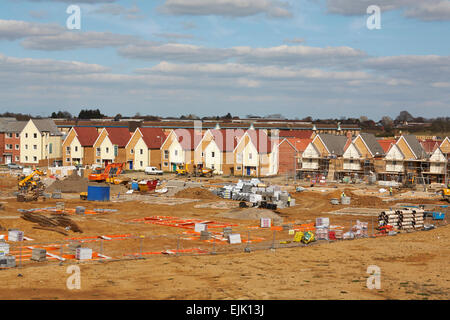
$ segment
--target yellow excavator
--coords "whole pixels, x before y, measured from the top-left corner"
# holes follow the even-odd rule
[[[197,165],[191,163],[191,164],[180,164],[176,170],[176,174],[180,176],[186,176],[191,177],[189,176],[198,177],[212,177],[213,175],[213,169],[207,168],[202,165],[204,164],[197,164]]]
[[[44,186],[39,177],[45,174],[40,170],[37,169],[27,176],[20,176],[18,183],[18,188],[17,201],[23,202],[24,201],[34,201],[38,200],[39,196],[41,196],[44,190]],[[35,178],[38,177],[38,179]]]
[[[450,203],[450,182],[449,185],[448,184],[447,188],[442,189],[442,195],[443,199]]]

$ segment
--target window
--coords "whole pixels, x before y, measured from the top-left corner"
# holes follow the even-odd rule
[[[19,156],[15,156],[15,161],[18,162],[20,161]]]
[[[52,143],[50,143],[49,146],[49,152],[51,155],[52,151]]]
[[[238,153],[237,156],[237,162],[240,163],[242,162],[242,153]]]
[[[13,134],[11,133],[7,133],[7,137],[10,138],[14,137],[13,136]]]
[[[164,162],[164,166],[167,167],[168,166],[168,162]]]
[[[28,145],[26,143],[25,148],[27,151],[28,149]]]
[[[202,159],[204,156],[204,152],[202,152],[201,155]]]
[[[100,159],[96,159],[96,163],[100,163]]]
[[[75,146],[74,148],[75,152],[78,152],[78,146]]]
[[[178,154],[178,150],[175,150],[174,153],[175,156],[179,155]]]
[[[69,151],[71,151],[69,146],[67,147],[66,148],[66,153],[68,154],[72,153]]]
[[[17,138],[19,138],[19,133],[16,133],[15,136]]]
[[[130,149],[130,154],[133,154],[134,153],[134,149]]]
[[[96,148],[96,155],[99,156],[101,155],[101,151],[100,148]]]
[[[143,155],[143,151],[145,150],[141,149],[140,150],[140,154]]]
[[[252,158],[252,153],[249,153],[249,160],[253,159]]]
[[[25,156],[25,161],[28,161],[28,156]]]
[[[28,133],[25,133],[25,138],[28,138]]]
[[[33,161],[37,161],[37,156],[33,156]]]
[[[19,150],[19,144],[16,144],[15,147],[16,150]]]
[[[142,168],[143,165],[143,161],[140,161],[140,165]]]
[[[70,158],[66,158],[66,162],[70,162]]]
[[[214,170],[215,168],[214,169],[214,164],[211,164],[211,169]]]
[[[10,150],[8,149],[12,149],[10,147],[11,145],[10,144],[6,144],[5,147],[5,149]]]
[[[243,169],[242,168],[241,166],[237,166],[236,168],[238,171]]]
[[[37,138],[37,133],[34,133],[33,136],[35,138]]]
[[[169,157],[169,151],[168,150],[164,150],[164,159],[168,159]]]
[[[114,145],[114,156],[118,156],[118,146],[116,145]]]
[[[33,145],[33,149],[36,150],[37,150],[37,145]]]
[[[109,153],[109,149],[110,148],[106,147],[105,152],[108,153]]]
[[[212,152],[211,155],[212,158],[216,157],[215,156],[215,152]]]

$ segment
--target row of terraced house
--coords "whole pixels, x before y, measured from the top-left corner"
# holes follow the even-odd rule
[[[429,182],[447,182],[450,150],[450,141],[448,137],[441,139],[420,139],[413,135],[403,135],[394,139],[380,139],[369,133],[361,133],[358,128],[330,128],[304,127],[297,129],[279,127],[266,124],[262,127],[241,125],[223,128],[217,123],[211,128],[199,128],[176,122],[170,127],[163,123],[157,123],[146,126],[119,126],[115,123],[108,122],[92,124],[84,123],[55,122],[51,119],[32,119],[28,121],[17,121],[12,118],[0,118],[0,163],[15,163],[40,166],[106,165],[115,162],[125,162],[128,170],[142,170],[149,165],[173,173],[180,164],[202,164],[222,175],[269,176],[279,174],[288,174],[306,178],[322,176],[330,180],[337,180],[347,177],[364,177],[376,175],[379,180],[404,180],[410,174]]]

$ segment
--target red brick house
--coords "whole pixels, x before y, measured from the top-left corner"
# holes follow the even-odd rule
[[[20,133],[25,126],[27,122],[25,121],[17,121],[13,118],[4,118],[0,120],[0,164],[20,163]]]
[[[301,168],[300,156],[312,140],[308,138],[301,139],[297,138],[284,138],[279,145],[279,174],[292,174]]]

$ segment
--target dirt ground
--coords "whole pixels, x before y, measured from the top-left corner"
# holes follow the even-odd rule
[[[105,242],[101,250],[106,255],[119,259],[138,252],[152,252],[178,248],[183,249],[198,248],[210,251],[214,246],[218,254],[176,256],[168,255],[144,255],[145,259],[102,262],[82,262],[68,260],[61,264],[57,262],[27,262],[20,268],[0,270],[0,282],[5,290],[0,290],[0,299],[259,299],[448,299],[450,295],[450,277],[448,273],[448,262],[450,258],[450,228],[447,224],[431,231],[420,231],[393,236],[333,242],[320,242],[304,247],[283,248],[277,241],[290,238],[287,232],[276,232],[276,250],[269,249],[273,234],[271,230],[254,229],[259,221],[224,218],[219,215],[235,205],[236,211],[240,202],[205,196],[204,190],[184,190],[184,195],[199,201],[169,205],[163,204],[175,198],[160,196],[150,196],[148,201],[89,202],[76,199],[64,200],[66,208],[81,206],[91,209],[101,208],[118,210],[94,215],[69,215],[85,231],[81,234],[69,231],[69,237],[50,231],[34,229],[35,224],[21,219],[19,209],[54,207],[59,200],[50,199],[44,202],[18,203],[12,195],[16,180],[5,177],[0,182],[3,208],[0,212],[0,225],[7,229],[18,228],[35,242],[59,242],[74,237],[97,237],[101,235],[130,235],[134,237],[144,236],[143,240],[134,239]],[[437,199],[423,199],[407,198],[386,202],[382,196],[376,196],[375,188],[366,188],[372,191],[370,196],[354,195],[355,186],[343,186],[322,192],[319,187],[292,194],[297,206],[276,210],[284,222],[297,224],[314,222],[317,217],[329,217],[331,224],[343,226],[347,231],[356,220],[369,222],[369,234],[376,218],[365,215],[334,215],[329,212],[346,207],[358,207],[386,209],[400,202],[445,204]],[[145,223],[133,220],[152,216],[167,216],[214,221],[233,225],[233,230],[242,235],[243,239],[265,239],[261,242],[251,242],[252,253],[244,253],[243,246],[190,240],[186,229]],[[77,264],[81,271],[81,290],[70,290],[66,288],[67,266]],[[381,270],[381,289],[369,290],[366,286],[368,265],[377,265]],[[332,205],[329,199],[339,197],[343,191],[352,198],[350,206]],[[205,187],[222,183],[220,178],[204,179]],[[85,244],[98,252],[101,244],[97,241]],[[223,208],[208,205],[215,201],[226,203]],[[283,187],[293,190],[293,185]],[[448,209],[443,209],[448,216]]]

